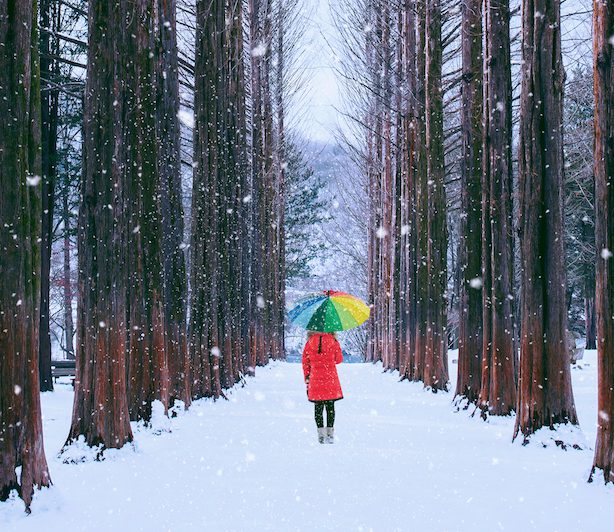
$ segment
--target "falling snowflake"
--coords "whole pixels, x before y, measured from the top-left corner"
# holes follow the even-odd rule
[[[16,395],[20,395],[22,390],[22,388],[18,385],[14,385],[14,394]]]
[[[38,185],[39,184],[41,180],[41,176],[37,175],[34,175],[26,177],[26,184],[33,187]]]
[[[409,233],[410,227],[409,225],[403,225],[401,228],[401,235],[405,235]]]
[[[221,356],[221,352],[218,346],[213,346],[211,349],[211,355],[215,357],[219,357]]]
[[[376,234],[377,238],[381,239],[385,238],[388,234],[388,231],[382,226],[381,226],[377,229]]]
[[[177,116],[181,123],[187,127],[192,128],[194,128],[195,123],[194,114],[186,110],[180,110],[177,114]]]
[[[106,327],[106,323],[104,321],[100,321],[99,323],[99,327],[101,328],[105,328]]]
[[[469,284],[470,286],[475,289],[481,289],[483,285],[483,281],[482,278],[478,277],[477,277],[470,279]]]
[[[258,295],[256,299],[256,303],[258,308],[263,309],[265,306],[265,301],[263,296],[259,295]]]
[[[242,202],[245,204],[250,202],[252,198],[252,196],[251,195],[247,195],[242,198]]]
[[[138,225],[133,228],[132,233],[135,234],[139,232],[140,230],[140,225]]]
[[[263,42],[255,46],[251,51],[252,57],[261,57],[265,55],[268,49],[267,43]]]
[[[607,260],[613,256],[612,252],[607,248],[603,248],[601,252],[601,257],[605,260]]]

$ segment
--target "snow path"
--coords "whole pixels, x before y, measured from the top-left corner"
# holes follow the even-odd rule
[[[341,365],[338,370],[346,399],[337,403],[336,444],[317,444],[311,404],[306,401],[300,364],[275,363],[257,370],[257,378],[249,380],[248,386],[231,391],[229,401],[198,401],[188,413],[172,420],[172,433],[157,436],[148,431],[136,432],[137,451],[123,450],[104,462],[65,466],[55,456],[67,435],[73,393],[65,386],[43,397],[46,450],[55,487],[36,495],[32,516],[26,517],[18,500],[0,505],[0,531],[140,531],[321,530],[494,531],[498,530],[575,531],[613,531],[614,488],[585,483],[592,461],[592,450],[574,451],[510,444],[513,420],[491,420],[490,424],[453,411],[450,394],[425,393],[419,383],[399,383],[397,374],[382,374],[381,366],[363,364]],[[584,370],[573,370],[574,389],[585,434],[592,448],[595,436],[596,374],[593,352]]]

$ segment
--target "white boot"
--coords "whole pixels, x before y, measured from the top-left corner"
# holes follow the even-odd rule
[[[334,428],[332,427],[326,427],[326,443],[331,444],[335,443],[334,442]]]
[[[324,444],[326,442],[327,436],[327,430],[326,426],[321,428],[317,428],[318,436],[318,440],[320,444]]]

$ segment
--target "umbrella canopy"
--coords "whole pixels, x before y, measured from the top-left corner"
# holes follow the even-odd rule
[[[347,330],[359,326],[367,320],[371,310],[364,302],[352,295],[338,291],[328,290],[311,294],[300,299],[297,303],[288,313],[291,322],[308,330],[323,332],[331,332]]]

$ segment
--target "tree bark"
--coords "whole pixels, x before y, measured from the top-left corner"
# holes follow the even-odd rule
[[[415,374],[416,298],[416,262],[417,244],[416,221],[416,187],[417,169],[416,165],[417,155],[416,151],[417,141],[417,108],[416,104],[417,88],[417,37],[416,24],[417,20],[415,0],[405,0],[403,7],[404,17],[402,37],[403,41],[403,51],[404,75],[407,80],[407,91],[405,99],[405,114],[403,118],[405,133],[404,140],[403,181],[402,185],[401,244],[400,253],[402,254],[401,265],[402,274],[401,281],[401,335],[400,372],[403,379],[415,380]]]
[[[482,223],[481,204],[482,157],[483,129],[482,79],[483,65],[482,38],[482,0],[464,0],[462,4],[462,18],[461,41],[462,51],[461,120],[463,157],[461,167],[461,238],[459,249],[459,258],[462,275],[460,294],[458,376],[455,396],[461,400],[466,400],[470,403],[477,403],[481,380],[482,326],[482,292],[476,284],[482,277],[481,255],[482,250],[481,227]]]
[[[161,209],[163,266],[164,270],[164,314],[166,330],[166,343],[170,383],[169,400],[171,405],[176,400],[181,400],[187,408],[191,401],[191,382],[186,329],[187,283],[185,258],[183,249],[184,229],[180,166],[180,131],[178,119],[179,107],[179,87],[176,13],[177,9],[176,0],[158,1],[158,17],[157,26],[159,34],[156,69],[157,109],[156,129],[157,149],[157,171],[159,175]]]
[[[424,384],[434,392],[438,390],[447,390],[448,384],[447,351],[447,231],[444,159],[443,132],[442,57],[441,24],[441,7],[440,0],[427,0],[426,11],[426,54],[425,77],[426,94],[425,105],[426,122],[427,186],[427,226],[428,230],[427,249],[428,302],[427,311],[426,344],[423,376]]]
[[[39,380],[40,245],[41,217],[40,96],[36,3],[22,0],[9,0],[0,5],[0,84],[4,96],[0,100],[0,177],[0,250],[2,257],[0,264],[0,361],[0,501],[6,500],[15,489],[24,501],[28,512],[35,489],[51,484],[43,444]],[[21,467],[19,480],[16,474]]]
[[[553,428],[556,423],[578,424],[572,392],[569,361],[566,346],[566,325],[563,220],[563,193],[562,110],[564,75],[561,54],[560,23],[560,6],[558,0],[551,3],[541,0],[523,0],[523,56],[520,127],[519,164],[522,286],[521,323],[521,348],[518,403],[514,438],[521,432],[526,443],[531,434],[543,426]]]
[[[84,167],[78,228],[78,249],[79,263],[75,394],[72,420],[67,446],[82,436],[88,446],[99,446],[99,454],[108,448],[121,448],[133,438],[129,420],[126,387],[126,356],[127,232],[126,202],[130,200],[125,177],[125,121],[125,81],[123,67],[126,58],[122,50],[119,32],[124,28],[124,20],[115,0],[101,0],[89,3],[89,38],[84,110]]]
[[[249,312],[248,302],[243,300],[242,282],[247,278],[244,268],[250,267],[244,260],[239,241],[247,209],[243,204],[242,186],[245,182],[244,101],[242,59],[242,23],[238,3],[208,2],[203,1],[197,3],[197,35],[195,77],[196,88],[195,99],[196,125],[194,143],[194,176],[191,239],[192,243],[191,281],[190,344],[194,375],[194,396],[221,396],[223,389],[232,386],[242,373],[243,343],[240,337],[243,312]]]
[[[614,50],[611,42],[614,31],[614,2],[610,0],[595,0],[594,7],[593,43],[594,55],[595,134],[594,155],[596,220],[595,233],[597,256],[596,281],[597,344],[598,356],[598,414],[597,435],[591,479],[596,469],[602,470],[605,482],[614,482],[614,321],[612,317],[614,313],[614,225],[612,214],[614,210]]]
[[[509,5],[507,0],[487,0],[486,7],[485,41],[486,45],[485,70],[485,103],[484,116],[485,130],[483,152],[486,158],[483,168],[482,203],[482,220],[483,246],[482,256],[483,286],[482,290],[483,318],[482,375],[478,403],[483,415],[508,415],[514,410],[516,403],[516,393],[514,370],[513,269],[512,194],[512,160],[511,151],[512,139],[511,102],[512,98],[509,29]]]
[[[586,340],[585,349],[596,349],[596,320],[595,297],[594,293],[587,297],[584,300],[585,318],[585,322]]]
[[[416,299],[416,325],[413,370],[413,380],[423,380],[424,366],[426,355],[427,311],[429,303],[429,282],[427,266],[428,226],[428,204],[427,200],[428,186],[426,141],[425,124],[426,120],[425,101],[426,88],[425,83],[425,54],[421,52],[426,46],[426,0],[416,0],[417,53],[416,64],[416,113],[414,122],[416,163],[416,171],[415,184],[416,188],[415,201],[415,215],[416,253],[415,257],[416,283],[415,287]]]
[[[215,235],[218,230],[216,213],[219,199],[216,193],[217,168],[219,156],[218,138],[219,118],[216,113],[216,100],[221,97],[221,61],[222,33],[220,22],[224,17],[224,3],[215,0],[207,3],[203,1],[197,3],[196,30],[195,89],[194,169],[192,205],[191,248],[191,282],[192,290],[190,304],[189,344],[193,375],[193,398],[219,396],[222,392],[219,383],[219,339],[217,333],[217,314],[218,284],[214,277],[219,259],[215,244]]]
[[[162,253],[162,233],[158,160],[156,85],[156,66],[154,50],[159,42],[155,29],[159,22],[158,4],[145,0],[136,0],[125,6],[121,28],[124,75],[125,105],[123,110],[122,123],[125,133],[123,150],[125,154],[124,177],[128,194],[126,205],[127,213],[128,321],[128,404],[131,420],[150,422],[153,402],[159,400],[167,411],[169,403],[169,373],[166,347]]]
[[[41,92],[41,130],[42,190],[41,257],[41,287],[40,320],[39,372],[41,391],[53,391],[53,381],[51,367],[50,306],[50,283],[51,255],[53,235],[53,221],[55,193],[57,145],[58,90],[53,88],[50,84],[46,84]],[[40,65],[43,82],[53,80],[55,73],[55,65],[50,56],[53,51],[49,32],[42,32],[40,39]],[[53,18],[51,0],[42,0],[40,7],[40,20],[44,29],[50,29]]]

